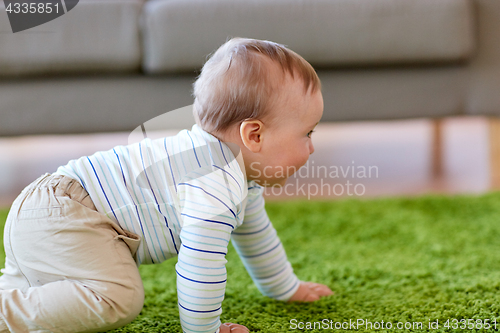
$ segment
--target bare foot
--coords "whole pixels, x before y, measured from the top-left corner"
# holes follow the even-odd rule
[[[231,323],[225,323],[220,326],[220,333],[249,333],[250,331],[245,326],[237,324]]]

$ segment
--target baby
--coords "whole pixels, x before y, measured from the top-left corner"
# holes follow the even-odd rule
[[[226,282],[225,257],[230,239],[259,290],[265,295],[283,301],[314,301],[333,292],[322,284],[298,281],[264,208],[263,187],[284,184],[291,170],[299,169],[314,151],[310,136],[324,112],[320,82],[313,68],[299,55],[279,44],[267,41],[234,38],[222,45],[205,64],[194,86],[194,113],[197,124],[175,136],[152,140],[147,138],[137,143],[73,160],[52,174],[45,174],[26,187],[12,205],[4,231],[6,262],[0,278],[0,332],[101,332],[126,325],[140,313],[144,300],[144,291],[138,267],[141,263],[152,264],[177,256],[176,272],[180,322],[184,332],[249,332],[243,325],[220,322]]]

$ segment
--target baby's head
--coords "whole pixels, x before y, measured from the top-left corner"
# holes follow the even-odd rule
[[[314,151],[310,136],[311,132],[320,119],[323,111],[323,104],[320,81],[312,66],[299,55],[280,44],[255,39],[233,38],[221,46],[205,64],[199,77],[194,85],[194,111],[197,122],[201,128],[225,141],[236,143],[242,151],[248,177],[263,185],[281,184],[294,172],[307,161],[309,155]]]

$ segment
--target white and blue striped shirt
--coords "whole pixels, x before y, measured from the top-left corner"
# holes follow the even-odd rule
[[[77,179],[88,192],[98,211],[115,221],[123,228],[140,236],[142,240],[136,255],[137,264],[159,263],[178,255],[178,262],[176,266],[179,314],[184,332],[217,332],[220,325],[221,303],[224,298],[226,279],[225,257],[230,239],[259,290],[264,294],[275,299],[286,300],[296,292],[299,282],[293,271],[282,246],[264,208],[263,188],[252,181],[248,182],[234,155],[226,144],[194,124],[191,131],[183,130],[175,136],[152,140],[148,139],[126,146],[118,146],[110,150],[70,161],[67,165],[58,168],[57,173]]]

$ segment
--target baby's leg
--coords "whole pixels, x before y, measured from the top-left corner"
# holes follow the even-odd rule
[[[4,239],[7,257],[6,268],[0,282],[0,310],[0,328],[3,323],[13,332],[100,332],[126,325],[138,315],[143,305],[144,293],[139,273],[131,252],[135,251],[138,241],[133,235],[126,233],[110,219],[96,211],[83,189],[66,177],[47,175],[24,191],[11,208],[6,225]]]

